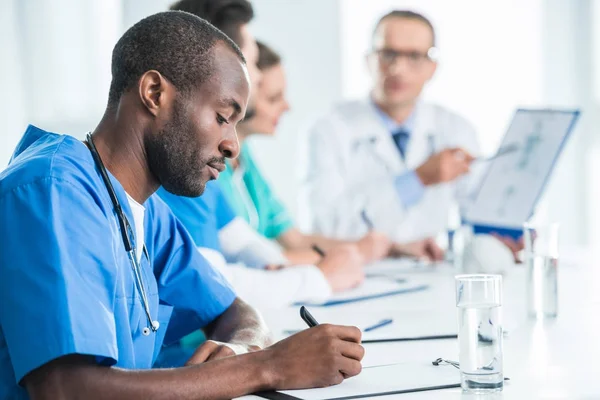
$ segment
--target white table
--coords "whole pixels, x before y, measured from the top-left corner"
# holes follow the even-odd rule
[[[563,257],[559,269],[559,317],[550,321],[537,321],[528,319],[525,314],[525,272],[523,266],[516,266],[504,275],[504,300],[503,311],[505,324],[508,334],[504,341],[504,373],[512,379],[505,384],[503,392],[484,398],[521,399],[550,398],[573,399],[600,399],[600,289],[600,262],[592,255],[583,255],[579,252],[578,257]],[[320,323],[325,322],[356,319],[363,320],[368,316],[376,320],[381,316],[393,316],[394,323],[403,322],[415,325],[415,329],[423,329],[429,325],[434,326],[440,320],[456,314],[454,303],[454,271],[447,266],[434,273],[407,273],[407,279],[426,280],[432,287],[426,291],[345,305],[310,309]],[[366,353],[362,366],[381,365],[402,362],[429,362],[439,357],[458,360],[457,339],[443,340],[365,344]],[[263,310],[266,320],[275,334],[280,337],[282,330],[298,327],[291,320],[299,319],[297,307],[283,310]],[[463,394],[461,389],[442,390],[382,397],[386,399],[477,398],[481,396]],[[247,396],[242,399],[260,399],[255,396]]]

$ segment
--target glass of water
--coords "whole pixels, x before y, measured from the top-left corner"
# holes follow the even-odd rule
[[[525,249],[524,256],[527,272],[527,312],[530,317],[539,319],[556,317],[558,310],[558,281],[557,277],[559,228],[558,224],[539,225],[531,224],[524,224],[524,241]]]
[[[459,360],[461,375],[461,383],[463,390],[478,393],[495,392],[503,390],[503,363],[502,340],[503,336],[501,307],[502,303],[502,275],[492,275],[473,274],[455,276],[456,292],[456,303],[458,310],[458,322]]]

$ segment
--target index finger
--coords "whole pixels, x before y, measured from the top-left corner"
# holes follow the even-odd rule
[[[470,163],[475,159],[470,153],[463,148],[451,148],[450,150],[454,156],[455,155],[458,158],[465,161],[465,162]]]

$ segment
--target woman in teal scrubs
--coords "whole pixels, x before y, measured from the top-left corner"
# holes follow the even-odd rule
[[[319,259],[319,255],[312,251],[311,247],[315,244],[324,249],[347,242],[321,236],[304,234],[297,229],[287,209],[275,194],[254,160],[252,153],[246,139],[254,134],[273,135],[281,116],[290,108],[285,96],[285,77],[280,57],[272,50],[262,43],[258,42],[259,52],[258,66],[263,75],[256,96],[256,111],[253,117],[239,124],[237,132],[241,145],[240,157],[228,163],[226,170],[220,175],[219,182],[224,193],[238,215],[246,219],[249,224],[267,238],[275,240],[285,249],[286,257],[295,263],[314,262]],[[388,256],[390,249],[390,242],[385,236],[372,232],[355,242],[367,261],[374,261]]]

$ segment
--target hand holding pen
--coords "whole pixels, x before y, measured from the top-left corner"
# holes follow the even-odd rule
[[[312,387],[324,387],[341,383],[345,379],[357,375],[362,371],[361,361],[364,356],[364,348],[360,345],[361,333],[357,327],[342,326],[327,324],[319,325],[315,318],[303,306],[301,313],[302,318],[310,328],[302,331],[279,342],[264,350],[265,364],[271,366],[272,373],[275,377],[272,387],[276,390],[281,389],[300,389]]]

